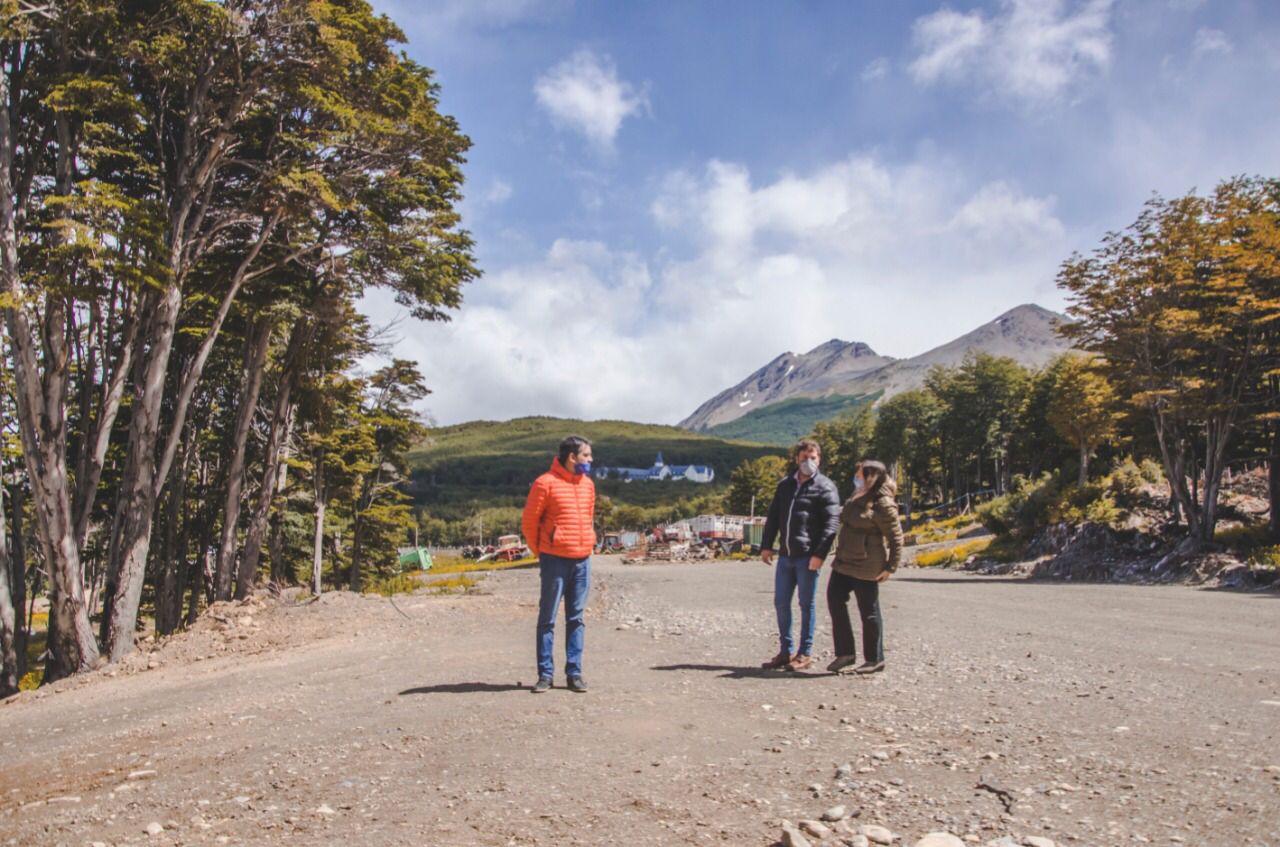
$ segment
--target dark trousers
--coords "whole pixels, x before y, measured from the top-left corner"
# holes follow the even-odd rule
[[[827,587],[827,602],[832,624],[835,652],[838,657],[856,654],[856,645],[848,605],[851,593],[855,595],[862,623],[863,657],[866,662],[879,662],[884,661],[881,616],[878,596],[879,592],[879,582],[857,579],[832,570]]]

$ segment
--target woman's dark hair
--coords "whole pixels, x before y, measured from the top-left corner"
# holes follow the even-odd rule
[[[558,460],[563,467],[570,456],[579,453],[582,447],[591,445],[590,441],[583,437],[575,435],[569,435],[560,442],[558,454]]]
[[[872,459],[864,459],[859,461],[856,467],[861,469],[865,480],[868,473],[875,473],[875,478],[874,482],[866,486],[862,492],[854,495],[854,499],[874,499],[883,490],[887,490],[891,497],[896,493],[896,485],[888,473],[888,469],[882,462]]]

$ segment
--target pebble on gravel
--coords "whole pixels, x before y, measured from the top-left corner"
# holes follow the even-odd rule
[[[888,829],[882,826],[876,825],[865,825],[861,827],[861,833],[874,844],[887,845],[892,844],[895,838],[894,834]]]
[[[783,824],[781,842],[786,847],[812,847],[811,843],[799,829],[789,824]]]
[[[316,814],[327,815],[332,815],[336,814],[335,810],[326,804],[323,804],[316,809]]]
[[[848,816],[847,808],[843,805],[838,805],[828,809],[822,813],[821,820],[831,822],[840,821]]]
[[[857,834],[845,840],[847,847],[870,847],[870,841],[865,835]]]
[[[148,835],[154,836],[164,833],[164,826],[158,822],[153,821],[146,826],[145,830]]]
[[[820,841],[829,837],[832,833],[831,829],[820,822],[815,820],[802,820],[798,822],[799,828],[804,832],[816,838]]]
[[[1056,847],[1056,842],[1048,838],[1037,836],[1027,836],[1022,843],[1027,847]]]
[[[941,832],[934,832],[926,835],[915,843],[914,847],[965,847],[965,842],[956,836],[949,833]]]

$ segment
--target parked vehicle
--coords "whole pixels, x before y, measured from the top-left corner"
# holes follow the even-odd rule
[[[510,562],[529,556],[529,551],[519,535],[505,535],[498,537],[497,546],[479,557],[476,561],[493,561]]]

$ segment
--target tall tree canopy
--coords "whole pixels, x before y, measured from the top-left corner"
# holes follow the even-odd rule
[[[74,0],[49,6],[0,4],[0,298],[25,487],[30,492],[36,539],[51,580],[49,679],[90,667],[103,649],[112,660],[132,650],[144,586],[152,575],[168,606],[191,578],[207,579],[210,598],[245,592],[257,577],[261,546],[271,545],[289,460],[304,422],[303,388],[352,366],[321,347],[345,332],[353,349],[368,329],[350,318],[363,291],[381,286],[420,320],[442,320],[460,303],[461,287],[478,274],[457,211],[467,139],[440,110],[433,74],[397,51],[404,34],[362,0],[158,0],[118,3]],[[403,440],[369,446],[379,468]],[[100,603],[103,627],[95,637],[88,615]],[[156,610],[168,627],[182,616]]]

